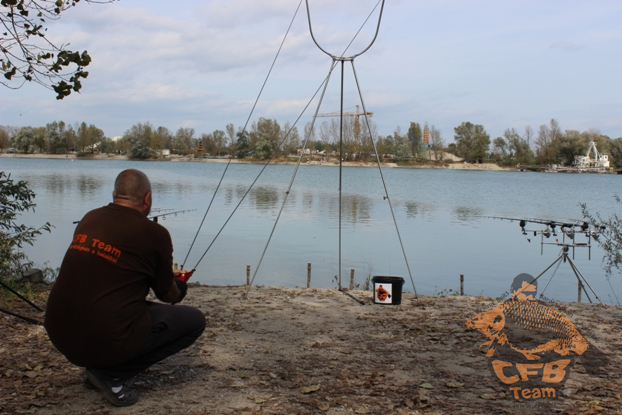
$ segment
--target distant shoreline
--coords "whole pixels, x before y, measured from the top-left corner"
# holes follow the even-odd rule
[[[441,169],[467,170],[506,171],[511,169],[501,167],[493,163],[482,163],[476,164],[460,162],[455,162],[441,165],[428,164],[408,166],[400,166],[396,163],[382,163],[382,167],[393,168],[418,168]],[[15,153],[11,154],[1,153],[0,158],[19,158],[42,159],[69,159],[92,160],[130,160],[124,155],[100,154],[94,155],[90,157],[76,157],[76,154],[23,154]],[[145,160],[149,161],[193,162],[217,162],[221,163],[231,161],[231,163],[241,164],[258,163],[236,159],[223,159],[205,158],[197,159],[193,157],[173,155],[163,160]],[[338,166],[338,161],[326,161],[310,160],[301,164],[308,165],[333,166]],[[344,162],[342,166],[374,167],[378,164],[374,162]],[[295,162],[276,160],[272,164],[295,164]]]

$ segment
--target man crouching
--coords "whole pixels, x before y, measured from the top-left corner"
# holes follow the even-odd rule
[[[98,388],[105,398],[116,406],[130,406],[137,402],[137,393],[123,384],[150,366],[193,344],[205,329],[205,317],[201,311],[191,307],[150,302],[145,299],[151,288],[161,302],[174,304],[182,301],[187,291],[187,284],[176,279],[173,269],[173,250],[171,237],[164,227],[148,219],[152,201],[151,185],[146,175],[138,170],[128,169],[120,173],[115,181],[112,203],[87,213],[78,224],[72,241],[62,263],[58,277],[49,295],[44,325],[53,344],[71,363],[86,368],[85,386]]]

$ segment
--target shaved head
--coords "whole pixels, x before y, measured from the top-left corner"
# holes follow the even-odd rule
[[[151,185],[147,176],[141,171],[134,169],[128,169],[121,172],[116,178],[112,195],[115,203],[135,208],[148,215],[151,207]]]

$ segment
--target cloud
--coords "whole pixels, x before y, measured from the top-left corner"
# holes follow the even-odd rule
[[[424,2],[417,0],[397,0],[386,3],[378,38],[371,49],[354,61],[365,104],[381,134],[391,134],[398,124],[404,128],[410,121],[433,124],[450,136],[454,127],[465,121],[482,123],[493,137],[501,134],[505,128],[535,126],[556,116],[565,128],[580,129],[586,121],[613,137],[622,136],[622,118],[615,119],[622,104],[620,94],[610,85],[622,68],[622,3],[612,2],[597,5],[573,0],[502,2],[489,0]],[[126,0],[104,5],[79,4],[58,21],[52,22],[48,31],[58,45],[70,42],[70,49],[88,50],[93,59],[81,94],[73,94],[61,103],[55,101],[53,94],[29,88],[9,93],[0,103],[0,123],[42,125],[55,119],[92,123],[103,129],[107,135],[120,135],[134,123],[147,121],[173,129],[193,123],[198,134],[224,128],[227,123],[244,124],[264,82],[299,3],[291,0],[187,0],[176,3],[159,0]],[[315,46],[310,36],[304,0],[261,96],[254,116],[293,122],[326,76],[332,60]],[[379,0],[314,0],[310,2],[313,31],[322,46],[335,55],[342,52]],[[339,109],[340,68],[335,69],[320,112],[331,112]],[[345,66],[345,107],[360,103],[349,61]],[[373,13],[349,53],[354,53],[369,45],[378,17]],[[587,110],[594,111],[582,116],[576,127],[573,117]],[[600,102],[607,103],[608,110],[592,110]]]
[[[556,49],[569,52],[576,52],[581,50],[585,48],[587,46],[583,44],[574,43],[566,41],[556,41],[549,46],[549,49]]]

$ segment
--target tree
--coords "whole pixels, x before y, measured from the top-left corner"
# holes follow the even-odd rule
[[[539,164],[555,164],[559,163],[558,148],[560,142],[563,134],[562,134],[558,121],[552,118],[548,126],[544,124],[540,126],[536,139],[535,146],[536,150],[535,154],[536,160]]]
[[[507,154],[507,144],[505,140],[501,137],[498,137],[493,140],[492,146],[493,144],[493,155],[496,161],[499,162],[503,161],[506,158]]]
[[[369,159],[374,151],[374,138],[379,136],[376,123],[367,118],[367,122],[362,132],[361,140],[361,144],[360,151],[362,160]]]
[[[61,131],[61,144],[64,146],[66,150],[76,151],[76,132],[74,128],[69,124],[66,129],[62,128]]]
[[[28,153],[31,147],[34,143],[36,133],[34,128],[27,126],[29,127],[23,127],[19,129],[17,133],[13,139],[14,147],[15,147],[25,153]]]
[[[334,144],[335,142],[333,139],[332,135],[332,131],[330,125],[327,121],[323,121],[320,125],[319,132],[320,140],[327,145]],[[308,132],[308,128],[306,126],[305,128],[305,134],[309,133]],[[315,126],[313,132],[315,133]]]
[[[130,128],[130,130],[126,131],[122,139],[126,141],[129,147],[128,156],[133,159],[147,159],[153,157],[153,152],[150,146],[153,133],[153,128],[150,123],[138,123]]]
[[[21,249],[25,244],[33,245],[36,238],[44,231],[51,232],[52,225],[48,222],[38,228],[30,227],[16,222],[16,216],[22,212],[34,211],[36,206],[34,202],[35,195],[24,180],[16,183],[2,171],[0,171],[0,278],[11,279],[21,276],[22,268],[30,263]]]
[[[616,139],[610,140],[609,145],[609,149],[610,153],[609,156],[612,165],[618,168],[622,168],[622,137]]]
[[[401,134],[401,130],[399,125],[394,132],[393,136],[395,161],[406,161],[412,159],[412,143],[410,140],[409,136]]]
[[[250,142],[249,135],[247,131],[243,130],[244,131],[240,131],[235,135],[237,135],[236,150],[236,157],[240,159],[245,158],[249,150]]]
[[[0,71],[4,76],[3,85],[11,89],[19,89],[27,82],[34,82],[54,91],[58,100],[71,94],[72,91],[79,92],[82,86],[81,79],[87,78],[88,73],[85,69],[92,61],[86,50],[79,52],[66,49],[66,44],[58,46],[51,42],[47,33],[48,21],[58,20],[63,12],[77,5],[80,0],[1,0],[0,20],[4,28],[0,42],[0,49],[2,53],[0,60]],[[89,3],[108,3],[115,0],[84,0]]]
[[[3,150],[9,146],[10,142],[10,137],[8,132],[6,128],[0,126],[0,150]]]
[[[582,211],[583,217],[593,224],[600,232],[597,242],[603,248],[604,252],[605,271],[608,279],[614,270],[622,271],[622,219],[615,213],[608,218],[604,218],[598,213],[594,214],[590,213],[585,203],[580,203]],[[616,195],[615,198],[616,202],[622,206],[622,199]]]
[[[227,137],[225,132],[221,130],[215,130],[212,134],[213,144],[214,148],[213,153],[219,156],[223,154],[223,150],[226,148],[227,142]]]
[[[165,149],[170,149],[171,145],[172,138],[172,134],[170,132],[166,127],[161,126],[153,131],[150,142],[150,145],[153,150],[157,151]]]
[[[456,144],[457,156],[462,157],[465,161],[473,163],[478,162],[482,162],[486,157],[490,143],[490,138],[482,125],[478,125],[468,122],[464,122],[459,126],[454,128],[455,133],[454,137]]]
[[[34,129],[34,137],[33,144],[34,152],[42,153],[46,151],[47,146],[46,139],[46,127],[38,127]]]
[[[109,153],[113,153],[115,149],[115,144],[114,142],[111,138],[105,137],[100,141],[99,146],[99,152],[105,154]]]
[[[205,154],[213,154],[215,150],[215,147],[213,133],[208,134],[204,133],[202,133],[199,139],[199,143],[201,143],[203,147]]]
[[[507,143],[507,155],[503,162],[507,165],[526,164],[530,163],[533,158],[533,153],[526,139],[520,136],[514,128],[506,129],[504,133],[505,140]]]
[[[258,150],[257,156],[263,159],[271,158],[275,153],[278,148],[281,135],[281,129],[279,124],[276,120],[272,120],[260,117],[258,121],[252,125],[252,130],[250,134],[250,147],[253,149]],[[261,141],[262,148],[261,153],[261,156],[257,147]]]
[[[195,130],[192,128],[179,128],[171,142],[173,148],[177,154],[182,154],[186,155],[194,151],[195,146],[194,141]]]
[[[577,130],[567,130],[563,136],[560,139],[557,146],[557,154],[563,165],[570,165],[573,163],[575,155],[582,155],[586,153],[590,141]]]
[[[531,126],[527,125],[524,132],[523,137],[527,143],[528,146],[531,150],[531,142],[533,138],[534,134],[533,129],[532,130]]]
[[[296,126],[292,127],[290,123],[286,122],[281,133],[281,145],[283,152],[285,156],[296,153],[296,149],[300,146],[300,139],[297,127]]]
[[[420,149],[423,142],[423,136],[422,129],[419,123],[414,122],[410,122],[410,124],[407,135],[411,146],[411,153],[417,160],[419,157]]]
[[[103,131],[92,124],[88,125],[84,122],[83,122],[77,126],[76,143],[79,153],[84,154],[93,153],[97,149],[100,142],[105,136]]]
[[[231,123],[226,125],[226,134],[228,141],[227,145],[229,148],[229,154],[233,154],[231,152],[235,150],[236,138],[236,133],[234,125]]]
[[[440,130],[437,130],[433,124],[430,128],[430,147],[434,153],[434,157],[436,161],[443,161],[443,153],[444,141],[441,134]]]
[[[52,154],[56,154],[59,152],[61,145],[61,125],[55,121],[51,123],[48,123],[45,128],[46,128],[45,137],[46,135],[47,146],[48,152]],[[64,129],[64,123],[61,122]]]
[[[256,143],[255,147],[256,153],[255,151],[255,156],[261,160],[271,159],[275,153],[274,142],[267,137],[262,135]]]

